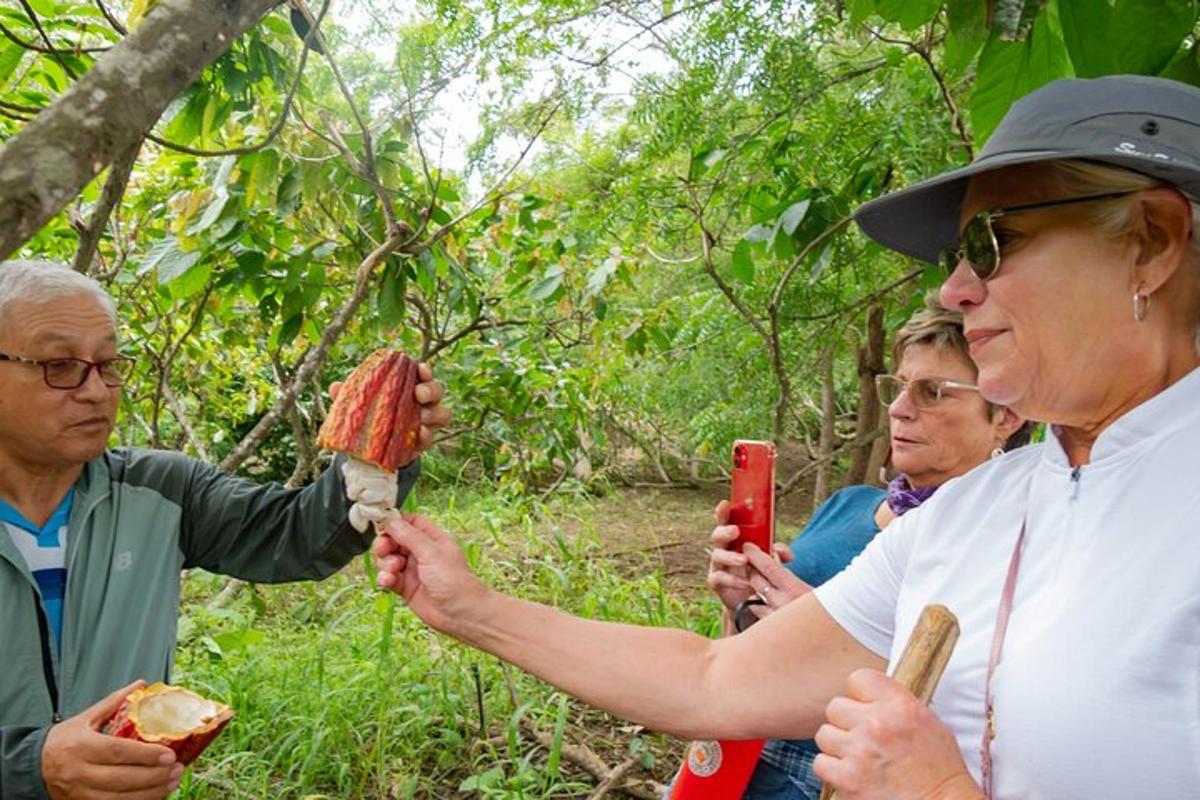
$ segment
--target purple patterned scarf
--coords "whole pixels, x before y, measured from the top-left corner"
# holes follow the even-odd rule
[[[887,489],[886,501],[889,507],[897,516],[901,516],[911,510],[916,508],[933,495],[937,488],[936,486],[930,486],[919,488],[912,487],[906,475],[901,474],[889,482]]]

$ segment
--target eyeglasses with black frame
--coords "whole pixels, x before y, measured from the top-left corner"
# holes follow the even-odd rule
[[[948,379],[934,378],[920,378],[906,381],[894,375],[884,374],[875,376],[877,395],[881,404],[885,407],[890,407],[906,390],[916,408],[927,408],[937,404],[951,391],[980,391],[978,386]]]
[[[1139,190],[1132,190],[1035,203],[1018,205],[980,211],[971,218],[963,228],[958,245],[946,248],[940,253],[939,262],[948,277],[964,259],[976,277],[983,281],[990,279],[997,271],[1000,263],[1001,253],[992,225],[993,221],[1002,216],[1028,211],[1119,198],[1132,194]]]
[[[41,360],[1,353],[0,360],[42,367],[46,385],[51,388],[62,390],[71,390],[82,387],[94,368],[104,384],[112,389],[123,385],[131,373],[136,362],[132,357],[122,356],[96,361],[73,358],[61,358]]]

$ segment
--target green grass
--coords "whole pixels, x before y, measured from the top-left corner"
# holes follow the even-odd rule
[[[632,754],[641,760],[645,775],[664,781],[677,766],[681,745],[670,738],[633,730],[493,658],[430,631],[392,595],[374,591],[364,560],[322,583],[256,587],[227,608],[213,613],[204,606],[225,579],[201,573],[188,577],[174,681],[234,706],[238,716],[186,776],[177,798],[514,798],[588,797],[596,780],[561,757],[556,745],[563,740],[584,742],[612,766]],[[718,621],[714,602],[684,601],[672,595],[648,562],[644,573],[632,575],[626,561],[620,575],[604,555],[586,498],[559,498],[548,506],[444,489],[423,495],[421,504],[447,528],[460,534],[471,565],[492,585],[590,617],[631,623],[685,627],[713,636]],[[519,731],[522,716],[556,737],[553,747],[543,748]],[[577,534],[565,535],[559,523],[570,516]]]

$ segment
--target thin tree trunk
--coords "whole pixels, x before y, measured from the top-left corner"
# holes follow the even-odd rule
[[[0,148],[0,259],[7,258],[64,207],[119,154],[126,152],[151,129],[169,103],[244,32],[258,23],[280,0],[160,0],[136,30],[97,60],[93,68]]]
[[[878,427],[881,410],[875,385],[875,377],[884,372],[884,340],[883,309],[875,304],[868,312],[865,346],[859,348],[857,362],[859,386],[857,418],[854,439],[863,441],[867,435]],[[844,485],[853,485],[865,483],[874,479],[867,474],[874,442],[855,448],[851,462],[844,480]]]
[[[881,435],[873,441],[870,458],[868,462],[866,477],[864,482],[873,485],[883,485],[888,481],[883,472],[890,456],[890,437],[888,431],[889,424],[887,415],[883,415],[880,423]]]
[[[836,413],[834,383],[834,346],[831,342],[821,354],[820,370],[822,377],[822,418],[818,458],[821,464],[816,473],[813,495],[813,505],[814,511],[827,498],[829,491],[831,464],[830,456],[834,448]]]
[[[85,227],[79,231],[78,245],[72,266],[75,271],[90,275],[93,260],[100,240],[111,215],[122,199],[142,145],[142,139],[137,139],[128,149],[117,155],[112,164],[100,197],[94,207],[92,216]]]

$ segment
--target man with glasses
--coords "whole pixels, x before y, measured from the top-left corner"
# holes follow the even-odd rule
[[[162,798],[177,786],[182,771],[169,748],[102,735],[98,730],[137,680],[170,680],[182,568],[197,567],[258,582],[324,579],[366,548],[370,541],[349,523],[351,500],[360,496],[341,476],[341,457],[310,486],[294,490],[251,482],[179,453],[108,447],[123,385],[135,363],[119,351],[114,304],[98,283],[65,267],[41,262],[0,262],[0,635],[5,660],[0,675],[0,798],[107,796]],[[416,399],[424,401],[422,442],[450,416],[440,405],[441,391],[424,365]],[[401,502],[420,471],[416,461],[397,473],[396,505]]]

